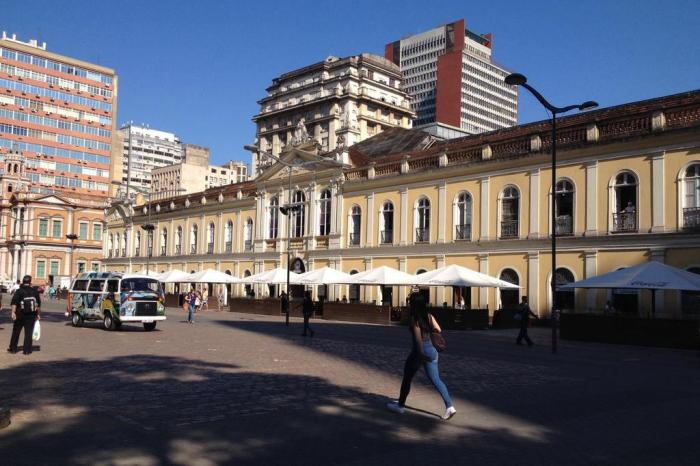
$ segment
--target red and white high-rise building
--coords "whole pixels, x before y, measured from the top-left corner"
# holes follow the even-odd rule
[[[494,62],[492,58],[492,34],[479,35],[465,28],[465,20],[460,20],[387,44],[385,48],[385,58],[400,66],[404,81],[404,88],[411,97],[411,105],[417,116],[414,122],[414,127],[438,124],[453,126],[471,134],[517,125],[518,96],[516,87],[506,85],[503,80],[509,74],[508,70]]]

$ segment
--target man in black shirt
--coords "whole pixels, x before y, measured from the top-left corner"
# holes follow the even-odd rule
[[[34,325],[36,321],[40,320],[40,313],[41,301],[39,292],[31,286],[32,277],[26,274],[22,280],[22,285],[14,294],[11,303],[11,317],[14,323],[11,338],[10,345],[7,351],[11,353],[16,353],[20,332],[24,327],[24,342],[23,353],[27,355],[32,353],[32,340]]]
[[[286,326],[289,326],[289,300],[286,293],[283,290],[280,296],[281,310],[285,315]]]
[[[315,332],[310,328],[309,323],[309,318],[313,315],[314,311],[314,305],[312,300],[310,291],[305,291],[304,297],[302,305],[302,309],[304,321],[304,326],[302,336],[307,336],[307,330],[311,337],[313,337]]]
[[[527,296],[523,296],[522,299],[519,310],[520,322],[520,331],[516,340],[516,344],[522,345],[522,338],[527,342],[528,346],[532,346],[534,344],[528,335],[529,320],[531,316],[537,319],[539,317],[532,312],[529,306]]]

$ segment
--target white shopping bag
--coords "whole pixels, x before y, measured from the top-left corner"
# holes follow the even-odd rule
[[[41,330],[40,321],[37,320],[35,323],[32,337],[33,341],[37,341],[40,339],[41,335]]]

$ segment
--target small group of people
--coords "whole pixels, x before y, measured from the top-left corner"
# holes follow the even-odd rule
[[[28,355],[32,354],[32,340],[35,323],[41,319],[41,299],[39,291],[31,285],[32,277],[28,275],[23,277],[20,287],[13,291],[11,302],[11,318],[13,322],[13,326],[10,343],[7,351],[12,354],[17,353],[20,333],[24,329],[24,337],[23,354]]]
[[[183,307],[188,313],[186,322],[191,324],[195,323],[194,315],[204,308],[208,308],[208,300],[206,292],[204,294],[200,291],[196,289],[193,284],[191,288],[184,298]]]

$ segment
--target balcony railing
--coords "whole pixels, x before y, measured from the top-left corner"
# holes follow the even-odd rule
[[[466,224],[462,225],[456,225],[455,239],[458,240],[470,240],[471,236],[471,225],[469,224]]]
[[[700,207],[692,207],[688,208],[683,208],[683,229],[700,229]]]
[[[416,243],[420,243],[429,242],[429,238],[430,236],[429,232],[429,228],[416,228],[416,237],[415,241]]]
[[[147,251],[147,257],[152,257],[153,252],[153,248],[151,247],[147,247],[146,253]]]
[[[382,231],[381,232],[381,244],[393,244],[393,230],[384,230]]]
[[[124,257],[126,257],[126,248],[122,248],[121,252],[121,256]]]
[[[349,236],[349,245],[352,246],[359,246],[360,242],[360,234],[358,233],[350,233]]]
[[[140,257],[140,249],[141,248],[137,247],[135,249],[135,257]]]
[[[244,241],[244,250],[247,251],[252,251],[252,240],[248,240]]]
[[[175,245],[175,255],[181,255],[182,253],[182,246],[180,245]]]
[[[207,246],[207,254],[213,254],[214,250],[214,244],[212,243],[208,243]]]
[[[193,255],[197,253],[197,245],[195,244],[191,244],[190,249],[190,254]]]
[[[108,258],[114,257],[113,256],[113,252],[112,250],[108,250]]]
[[[619,213],[613,213],[613,232],[633,232],[637,231],[636,212],[623,212]]]
[[[166,254],[166,246],[161,246],[161,250],[160,254],[161,256],[165,256]]]
[[[573,235],[573,217],[569,215],[563,215],[556,218],[556,226],[555,230],[557,235]]]
[[[232,243],[233,242],[229,241],[225,243],[225,252],[227,253],[231,253],[232,251]]]
[[[510,220],[506,221],[501,221],[501,233],[500,238],[518,238],[518,232],[519,228],[517,220]]]

